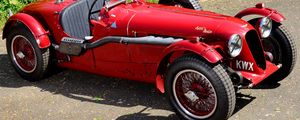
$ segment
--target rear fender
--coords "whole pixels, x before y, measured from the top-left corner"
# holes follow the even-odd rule
[[[259,3],[255,5],[257,6],[255,7],[246,9],[241,11],[237,14],[234,16],[237,18],[243,18],[244,16],[253,15],[259,15],[267,17],[269,17],[273,20],[279,23],[285,20],[286,18],[281,14],[277,11],[273,9],[269,8],[265,8],[265,5],[263,3]]]
[[[49,47],[51,44],[51,43],[48,36],[48,32],[44,30],[43,26],[39,23],[36,19],[29,15],[24,13],[19,13],[10,17],[5,25],[4,29],[3,30],[3,39],[5,39],[6,38],[8,33],[13,26],[19,22],[21,22],[23,24],[31,31],[35,38],[38,45],[41,49]]]
[[[156,82],[156,86],[159,91],[163,93],[165,92],[164,83],[164,78],[161,76],[165,73],[160,72],[161,70],[159,69],[165,69],[160,67],[166,62],[169,61],[165,59],[170,59],[170,55],[171,57],[173,53],[183,51],[196,54],[196,55],[200,56],[205,60],[210,63],[214,64],[222,60],[223,57],[212,47],[206,44],[201,42],[195,43],[189,42],[191,41],[183,40],[185,41],[178,42],[173,44],[164,50],[162,54],[161,54],[159,58],[160,58],[158,63],[160,63],[161,64],[157,65],[157,73]]]

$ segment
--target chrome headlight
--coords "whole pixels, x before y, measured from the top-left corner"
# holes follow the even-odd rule
[[[241,53],[242,49],[242,39],[240,35],[236,34],[235,34],[231,36],[228,42],[228,51],[231,57],[235,57],[239,55]]]
[[[266,38],[270,36],[272,28],[272,20],[270,18],[266,17],[262,18],[259,24],[259,31],[261,35],[262,38]]]

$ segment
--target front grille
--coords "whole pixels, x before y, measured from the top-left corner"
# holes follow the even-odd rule
[[[256,62],[256,63],[260,68],[265,69],[266,69],[266,62],[265,60],[263,47],[260,45],[262,45],[258,35],[256,31],[254,30],[249,31],[246,35],[246,40],[252,54]]]

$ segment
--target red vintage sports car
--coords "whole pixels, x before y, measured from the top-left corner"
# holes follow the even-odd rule
[[[202,10],[198,0],[179,0],[161,1],[157,4],[149,3],[143,0],[55,0],[41,0],[25,7],[16,14],[10,17],[3,30],[3,39],[6,39],[7,51],[13,66],[19,75],[26,80],[33,81],[41,80],[54,70],[55,66],[83,71],[101,75],[146,82],[155,84],[159,91],[166,94],[176,113],[183,119],[207,119],[218,120],[230,118],[235,107],[237,90],[243,88],[251,88],[263,81],[268,84],[277,82],[289,75],[295,65],[296,53],[295,43],[291,35],[281,23],[286,18],[275,10],[266,7],[261,2],[254,7],[243,10],[233,17]],[[240,18],[253,14],[262,16],[247,21]]]

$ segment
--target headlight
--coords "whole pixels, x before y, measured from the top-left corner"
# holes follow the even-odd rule
[[[265,18],[262,18],[259,24],[259,32],[261,33],[261,37],[264,38],[270,37],[268,36],[271,34],[272,26],[272,20],[267,17],[263,17]]]
[[[240,35],[236,34],[235,34],[231,36],[229,41],[228,42],[228,51],[231,57],[235,57],[239,55],[241,53],[242,49],[242,39]]]

